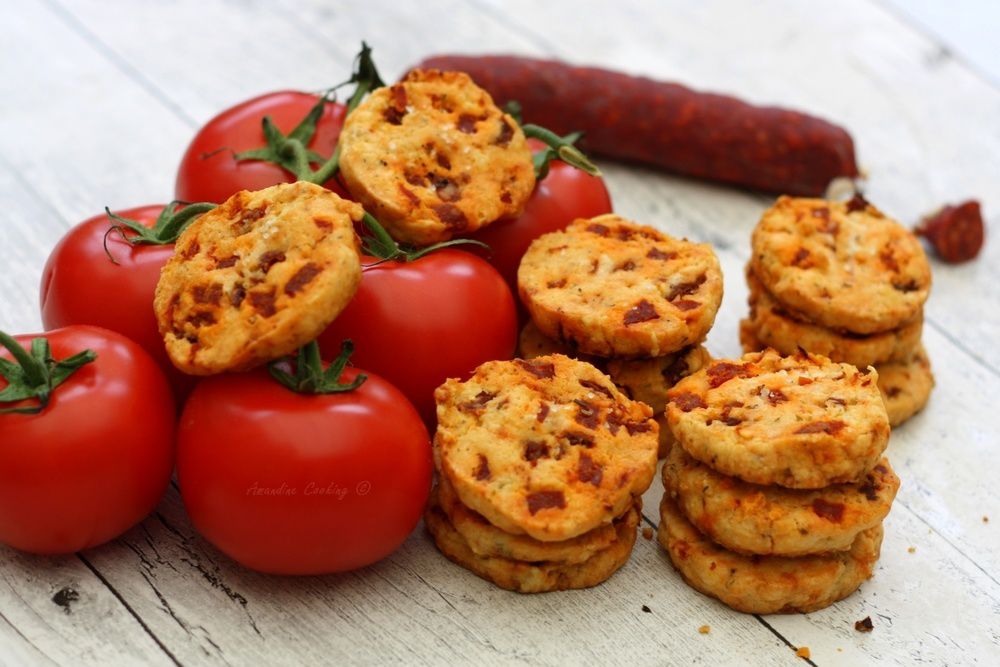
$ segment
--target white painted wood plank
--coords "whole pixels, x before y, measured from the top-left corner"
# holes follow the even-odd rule
[[[441,557],[420,527],[398,552],[379,564],[340,576],[287,578],[260,575],[239,567],[194,534],[172,489],[158,514],[110,546],[90,554],[95,564],[182,661],[241,664],[280,659],[305,665],[320,662],[363,664],[392,662],[562,665],[567,661],[609,664],[687,663],[701,660],[719,665],[738,661],[795,663],[792,652],[753,618],[710,605],[678,579],[655,542],[639,538],[632,560],[605,585],[586,591],[526,596],[499,590]],[[697,633],[703,623],[714,628],[710,637]],[[741,647],[738,660],[731,652],[734,645]]]
[[[0,664],[20,665],[53,664],[105,665],[115,661],[159,665],[174,664],[168,656],[143,629],[136,619],[93,572],[77,556],[41,557],[28,555],[0,545]],[[63,590],[73,592],[65,593],[60,606],[53,598]]]

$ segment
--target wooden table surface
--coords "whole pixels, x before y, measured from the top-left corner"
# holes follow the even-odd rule
[[[0,222],[0,327],[11,332],[39,331],[38,281],[46,256],[68,227],[102,210],[170,200],[177,161],[197,127],[224,107],[265,91],[287,88],[318,90],[343,79],[362,38],[372,44],[384,74],[391,78],[434,51],[519,52],[614,67],[817,113],[850,127],[868,176],[868,198],[906,224],[942,204],[976,196],[983,202],[989,231],[1000,227],[1000,77],[964,64],[961,48],[947,47],[895,6],[860,0],[838,3],[708,1],[586,3],[479,0],[297,2],[45,0],[6,8],[0,55],[0,190],[5,206]],[[925,342],[938,380],[927,410],[894,432],[888,452],[903,484],[886,526],[882,557],[873,579],[847,600],[814,614],[761,617],[736,613],[686,587],[655,542],[639,539],[631,561],[608,582],[591,590],[528,596],[501,591],[446,561],[419,528],[396,554],[373,567],[335,577],[281,578],[249,573],[194,534],[173,486],[154,515],[113,543],[73,556],[40,559],[0,547],[0,664],[236,664],[265,663],[798,664],[795,647],[809,647],[813,664],[999,664],[1000,651],[1000,506],[993,471],[1000,439],[1000,245],[990,238],[979,260],[955,267],[934,263],[934,288],[926,308]],[[602,163],[618,213],[715,246],[726,275],[726,296],[707,345],[715,356],[738,355],[737,322],[747,309],[741,268],[749,255],[749,232],[771,198],[612,163]],[[645,521],[655,527],[661,486],[657,480],[646,496]],[[52,600],[65,587],[80,598],[63,607]],[[875,627],[871,634],[855,632],[854,622],[870,615]]]

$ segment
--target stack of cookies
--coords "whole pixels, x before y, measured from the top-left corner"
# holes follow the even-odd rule
[[[519,353],[524,358],[556,352],[591,362],[607,371],[613,382],[632,398],[649,404],[661,426],[667,391],[681,378],[700,369],[711,359],[702,344],[714,322],[722,297],[723,286],[720,265],[710,246],[673,238],[650,227],[641,226],[611,214],[574,222],[563,231],[547,234],[535,240],[522,259],[518,274],[519,294],[532,320],[521,334]],[[669,430],[661,427],[661,457],[669,447]]]
[[[590,587],[607,579],[628,560],[635,541],[643,493],[650,485],[656,468],[657,426],[647,405],[628,399],[594,366],[558,354],[527,360],[489,362],[480,366],[468,381],[449,380],[436,391],[438,422],[433,448],[438,477],[424,521],[438,548],[451,560],[503,588],[528,593]]]
[[[785,358],[769,350],[730,361],[718,361],[679,382],[668,394],[667,420],[676,440],[663,467],[664,493],[658,537],[677,570],[697,590],[715,597],[736,610],[751,613],[802,612],[815,611],[849,595],[872,574],[880,550],[883,522],[900,484],[883,453],[888,443],[889,423],[877,386],[877,373],[808,353]]]
[[[929,363],[921,343],[923,312],[931,281],[930,267],[918,238],[857,195],[849,202],[783,197],[763,215],[753,234],[753,255],[747,268],[750,316],[741,322],[741,341],[746,352],[771,347],[787,355],[802,349],[863,368],[874,365],[879,372],[879,384],[892,427],[900,424],[925,406],[934,383]]]

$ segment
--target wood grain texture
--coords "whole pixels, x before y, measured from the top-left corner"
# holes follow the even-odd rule
[[[431,52],[514,52],[598,64],[811,111],[850,127],[857,141],[870,199],[907,224],[944,202],[981,198],[991,228],[1000,220],[1000,92],[951,56],[948,50],[874,3],[857,0],[834,6],[776,0],[749,5],[728,1],[654,3],[630,0],[607,5],[558,2],[435,0],[427,3],[231,2],[224,0],[119,3],[49,0],[7,12],[0,60],[19,64],[0,77],[1,118],[0,177],[6,215],[0,222],[0,247],[8,267],[0,276],[0,327],[14,331],[38,331],[37,285],[47,253],[69,226],[103,209],[170,200],[176,163],[197,126],[228,105],[271,89],[320,89],[343,79],[361,38],[373,45],[384,75],[394,77]],[[817,614],[762,618],[737,614],[683,585],[654,541],[640,539],[630,563],[606,584],[588,591],[524,597],[498,590],[440,557],[420,528],[394,556],[370,568],[339,576],[288,579],[258,575],[239,567],[194,534],[173,487],[156,514],[117,541],[76,558],[49,560],[0,551],[0,664],[241,664],[253,662],[317,663],[640,664],[799,664],[792,647],[809,646],[816,664],[990,663],[1000,651],[1000,505],[988,471],[1000,433],[993,397],[1000,393],[1000,248],[989,240],[980,261],[954,267],[936,264],[924,338],[939,382],[927,410],[893,433],[889,454],[903,482],[875,577],[856,595]],[[603,167],[618,213],[715,246],[726,277],[726,295],[707,345],[716,356],[738,355],[737,326],[747,309],[742,269],[749,254],[749,233],[771,198],[608,162]],[[51,597],[65,585],[80,593],[68,614]],[[645,496],[646,525],[656,524],[659,482]],[[855,632],[853,622],[871,614],[876,629],[869,635]]]

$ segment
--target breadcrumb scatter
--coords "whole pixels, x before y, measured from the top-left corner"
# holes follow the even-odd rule
[[[808,647],[799,647],[796,652],[796,656],[804,659],[808,659],[812,656]]]
[[[912,546],[907,549],[908,553],[915,553],[916,549],[916,548]]]
[[[709,634],[711,630],[711,629],[709,625],[701,625],[698,630],[700,634]]]

